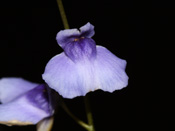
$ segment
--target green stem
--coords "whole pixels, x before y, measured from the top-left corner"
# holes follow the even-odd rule
[[[88,121],[89,126],[92,127],[87,131],[95,131],[93,120],[92,112],[91,111],[89,99],[87,95],[84,97],[85,109],[86,107],[86,113]]]
[[[61,100],[61,105],[65,112],[73,119],[81,126],[87,130],[90,131],[91,128],[92,127],[82,121],[72,114],[62,99]]]
[[[69,29],[69,26],[67,18],[65,12],[64,7],[62,1],[63,0],[57,0],[57,2],[59,9],[62,21],[65,29]]]

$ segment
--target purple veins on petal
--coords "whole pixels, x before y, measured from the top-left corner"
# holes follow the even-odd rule
[[[82,39],[68,43],[64,48],[64,51],[67,56],[73,61],[76,62],[78,59],[78,61],[81,60],[83,61],[83,59],[93,59],[96,55],[96,45],[94,41],[92,39],[88,38],[82,38]]]
[[[51,114],[53,109],[52,110],[52,105],[50,105],[51,101],[50,103],[49,96],[47,89],[48,91],[48,89],[45,84],[42,84],[38,86],[37,87],[30,91],[25,94],[26,99],[30,102],[30,104],[38,108],[39,109],[43,110],[44,111],[48,114]]]
[[[85,96],[88,92],[98,90],[96,89],[101,89],[105,91],[112,92],[116,90],[121,89],[127,86],[128,82],[128,77],[126,73],[125,74],[126,61],[119,58],[113,54],[108,50],[104,47],[100,46],[96,46],[95,41],[91,38],[94,34],[94,26],[88,23],[79,29],[81,30],[79,32],[77,29],[63,30],[58,33],[56,38],[58,43],[64,50],[64,52],[60,54],[55,56],[50,60],[46,66],[44,74],[42,76],[45,81],[49,86],[57,91],[61,95],[65,98],[73,98],[79,96]]]

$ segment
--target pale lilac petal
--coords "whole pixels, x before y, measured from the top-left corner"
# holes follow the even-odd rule
[[[105,91],[112,92],[127,86],[128,82],[128,77],[125,72],[126,62],[126,61],[119,58],[114,55],[109,51],[105,48],[100,46],[97,46],[97,55],[95,60],[90,60],[86,59],[80,60],[75,63],[68,57],[63,53],[60,54],[52,58],[48,63],[42,76],[45,81],[49,86],[50,87],[54,89],[61,95],[65,98],[73,98],[79,96],[83,96],[87,94],[88,92],[98,90],[96,89],[101,89]]]
[[[80,28],[81,36],[84,37],[90,38],[95,34],[94,27],[93,25],[88,22],[88,23]]]
[[[63,53],[60,54],[52,58],[48,63],[45,69],[45,71],[43,75],[42,76],[45,81],[49,86],[50,87],[54,89],[61,95],[66,98],[73,98],[77,96],[83,96],[92,89],[92,91],[95,85],[93,84],[96,84],[94,80],[93,69],[91,66],[92,63],[90,63],[87,61],[81,61],[77,63],[75,63],[70,59]]]
[[[0,102],[5,103],[10,101],[14,99],[22,94],[23,94],[32,89],[38,85],[37,83],[33,83],[28,81],[21,78],[10,77],[8,78],[4,78],[0,79]]]
[[[0,123],[10,125],[24,125],[35,124],[37,123],[44,118],[47,117],[51,116],[53,112],[52,111],[50,107],[48,98],[45,85],[40,85],[36,87],[20,97],[17,98],[12,101],[8,102],[9,103],[0,104]]]
[[[113,54],[108,50],[104,47],[100,46],[97,46],[97,55],[95,67],[95,75],[97,79],[97,82],[99,86],[98,89],[101,89],[105,91],[112,92],[116,90],[122,89],[123,88],[127,86],[128,82],[128,77],[125,71],[126,63],[126,61],[119,58]]]

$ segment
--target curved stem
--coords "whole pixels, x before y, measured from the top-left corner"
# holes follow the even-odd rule
[[[89,126],[91,126],[91,129],[87,131],[95,131],[93,120],[92,112],[91,111],[89,99],[87,95],[84,97],[85,109],[86,107],[86,113],[88,121]]]
[[[81,126],[87,130],[89,131],[91,127],[90,126],[79,119],[74,115],[73,115],[66,105],[62,99],[61,100],[61,105],[65,112],[73,119]]]
[[[57,0],[57,2],[59,9],[62,21],[65,29],[69,29],[69,25],[67,19],[64,8],[62,1],[63,0]]]

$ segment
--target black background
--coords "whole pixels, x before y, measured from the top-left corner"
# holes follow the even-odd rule
[[[101,131],[144,130],[161,129],[165,128],[167,130],[172,129],[165,123],[169,123],[172,115],[171,108],[173,103],[170,102],[172,96],[166,92],[171,86],[172,81],[168,78],[172,68],[170,63],[172,54],[172,39],[174,31],[172,25],[173,25],[174,11],[172,2],[158,1],[153,0],[148,2],[128,0],[90,0],[86,1],[80,0],[63,0],[63,2],[68,19],[70,28],[78,28],[90,21],[95,26],[96,35],[93,38],[97,44],[107,47],[114,54],[128,62],[126,70],[129,77],[129,86],[113,93],[109,93],[101,91],[97,91],[89,93],[91,101],[95,126],[97,131]],[[57,32],[64,29],[57,5],[56,0],[35,0],[31,1],[9,1],[3,5],[1,3],[0,20],[0,78],[5,77],[21,77],[34,82],[43,82],[41,75],[44,71],[46,63],[55,55],[62,52],[55,39]],[[85,130],[78,125],[60,108],[56,116],[53,128],[53,131]],[[79,97],[71,100],[66,99],[65,101],[75,115],[86,121],[86,119],[83,102],[83,97]],[[10,127],[0,125],[0,131],[34,131],[36,126]],[[167,78],[169,81],[165,82]]]

